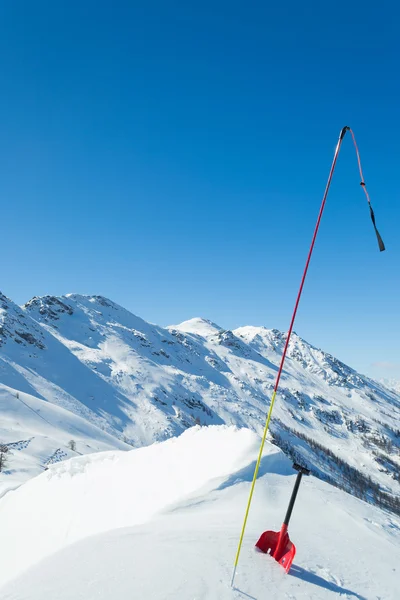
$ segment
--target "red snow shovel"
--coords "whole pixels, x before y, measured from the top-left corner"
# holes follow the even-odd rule
[[[264,553],[269,553],[280,565],[281,563],[287,574],[291,566],[296,552],[296,547],[291,541],[288,534],[288,526],[291,515],[303,474],[309,475],[310,470],[295,463],[293,467],[298,473],[286,515],[283,523],[280,532],[270,531],[264,531],[255,546]]]

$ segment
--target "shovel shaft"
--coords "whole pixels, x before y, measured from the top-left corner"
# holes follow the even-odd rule
[[[295,484],[290,500],[286,515],[284,521],[284,525],[288,526],[297,495],[303,473],[300,470],[297,475]]]

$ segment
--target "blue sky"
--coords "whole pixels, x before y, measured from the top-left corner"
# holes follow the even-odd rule
[[[400,11],[394,1],[367,6],[364,2],[286,2],[284,7],[263,2],[98,2],[6,1],[0,5],[0,131],[2,250],[0,290],[20,304],[35,295],[75,292],[104,294],[150,321],[165,325],[202,315],[228,328],[251,324],[287,329],[339,130],[348,123],[356,133],[370,196],[387,252],[379,253],[360,184],[351,138],[345,139],[295,327],[298,334],[372,376],[400,378],[399,321],[400,206],[398,188],[400,82],[397,75],[400,46],[397,29]]]

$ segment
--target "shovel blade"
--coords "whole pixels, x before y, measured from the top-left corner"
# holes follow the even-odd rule
[[[274,556],[275,560],[285,569],[286,573],[288,573],[293,562],[296,552],[296,548],[294,544],[289,540],[289,545],[286,546],[283,552],[280,552],[280,556]]]
[[[280,533],[281,532],[277,532],[268,530],[262,533],[259,539],[256,544],[257,548],[264,553],[269,553],[272,557],[278,545]]]
[[[287,574],[294,559],[296,552],[296,547],[291,541],[285,527],[282,527],[281,532],[269,531],[265,531],[260,537],[255,546],[264,553],[269,553],[285,570]]]

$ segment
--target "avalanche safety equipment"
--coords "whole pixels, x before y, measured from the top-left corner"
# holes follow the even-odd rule
[[[267,414],[261,443],[255,467],[239,541],[235,559],[231,585],[233,587],[234,580],[239,559],[242,544],[250,508],[266,438],[273,410],[277,392],[291,336],[300,300],[314,247],[330,186],[338,157],[343,140],[347,131],[351,133],[356,152],[359,171],[361,179],[361,186],[366,196],[370,211],[370,214],[377,238],[380,252],[386,249],[376,226],[375,217],[367,190],[362,171],[360,157],[354,134],[350,127],[346,126],[341,130],[331,166],[327,182],[310,247],[293,312],[287,336],[270,403],[269,409]]]
[[[269,553],[278,563],[282,565],[286,572],[288,573],[296,553],[296,548],[289,538],[288,527],[294,505],[303,474],[310,475],[310,470],[295,463],[293,467],[298,473],[285,518],[280,531],[278,532],[268,530],[262,534],[256,544],[256,548],[265,553]]]

